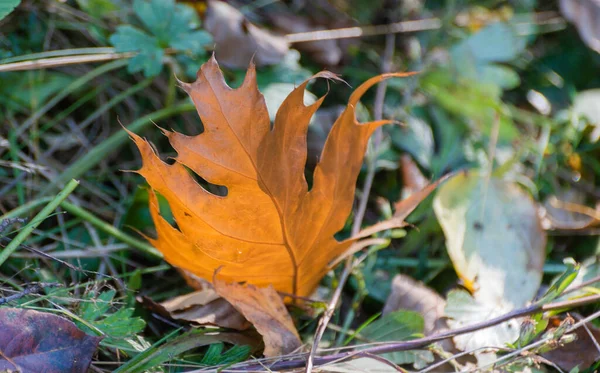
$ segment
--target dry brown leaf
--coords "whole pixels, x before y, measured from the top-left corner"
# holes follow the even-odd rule
[[[215,52],[219,60],[223,65],[233,68],[246,68],[252,59],[259,66],[278,64],[290,49],[284,37],[275,35],[250,23],[241,12],[225,2],[210,0],[208,2],[204,22],[204,27],[213,37],[215,45]]]
[[[596,0],[560,0],[560,9],[564,17],[575,24],[580,35],[585,44],[590,48],[600,53],[600,31],[599,27],[600,11],[600,1]]]
[[[425,188],[430,181],[424,176],[419,168],[410,155],[406,154],[402,154],[400,158],[401,171],[402,175],[403,185],[403,192],[408,195]]]
[[[577,190],[572,189],[560,191],[555,195],[551,196],[544,202],[545,216],[547,220],[546,229],[577,230],[582,230],[600,224],[600,210],[592,208],[583,204],[585,200],[585,195]]]
[[[235,283],[228,283],[219,279],[216,274],[213,282],[216,292],[224,298],[253,324],[258,332],[263,336],[265,346],[264,355],[268,357],[278,356],[292,352],[301,346],[301,342],[291,317],[278,293],[270,286],[266,288],[259,288],[250,284],[242,285]]]
[[[369,136],[379,126],[390,121],[358,123],[355,117],[355,106],[368,88],[386,78],[413,75],[409,73],[387,74],[370,79],[352,94],[347,107],[333,126],[315,170],[312,188],[309,192],[304,175],[307,154],[306,133],[310,118],[322,103],[323,97],[310,107],[303,104],[306,81],[293,91],[280,107],[272,130],[264,99],[257,88],[255,68],[251,66],[241,87],[233,90],[226,85],[216,60],[213,58],[200,69],[197,82],[182,85],[194,101],[204,127],[204,132],[193,137],[163,130],[178,154],[174,164],[168,165],[160,160],[149,143],[135,134],[130,133],[142,154],[143,167],[138,171],[154,189],[167,199],[177,224],[176,229],[160,216],[156,196],[150,192],[150,209],[158,234],[158,239],[151,239],[152,244],[164,254],[167,262],[209,280],[217,268],[222,267],[219,278],[228,282],[246,282],[262,287],[273,285],[275,290],[301,296],[309,296],[330,268],[328,264],[347,250],[358,238],[338,242],[333,236],[343,228],[353,204],[355,185]],[[227,187],[227,196],[213,195],[196,182],[189,169],[210,183]],[[403,224],[399,219],[382,227],[386,229]],[[334,78],[334,74],[323,72],[314,77]]]
[[[171,299],[160,304],[171,316],[174,320],[183,320],[203,325],[209,324],[239,330],[246,330],[250,325],[246,319],[232,306],[222,298],[212,289],[206,289]]]
[[[194,274],[181,268],[176,268],[181,275],[189,286],[196,290],[204,290],[202,289],[212,288],[210,281],[201,277],[197,276]]]
[[[386,301],[382,313],[385,315],[391,312],[402,310],[406,310],[418,312],[423,316],[424,322],[424,333],[426,336],[440,333],[449,329],[444,312],[446,301],[436,292],[422,283],[402,274],[394,276],[391,288],[391,292]],[[440,342],[445,351],[450,351],[454,350],[451,340],[445,340]]]
[[[583,326],[573,331],[578,338],[573,342],[565,344],[549,352],[543,354],[542,356],[566,371],[571,371],[577,366],[581,372],[589,367],[600,358],[600,352],[597,344],[600,344],[600,329],[596,328],[589,322],[586,326],[589,332]],[[574,315],[578,320],[582,317]]]
[[[226,300],[222,298],[212,289],[208,289],[195,292],[174,298],[158,304],[146,296],[138,297],[138,301],[153,312],[165,317],[175,320],[184,321],[199,325],[210,325],[239,330],[244,330],[251,326],[249,322],[232,306]]]
[[[327,66],[334,66],[339,64],[343,56],[343,52],[337,40],[322,40],[298,43],[294,47],[304,54],[308,54],[315,62]],[[270,18],[276,27],[288,34],[322,30],[326,29],[325,27],[312,25],[307,18],[287,13],[277,13]]]
[[[399,274],[394,277],[392,284],[392,290],[384,305],[383,311],[383,315],[400,310],[408,310],[418,312],[423,316],[424,322],[424,334],[429,335],[435,332],[440,332],[447,329],[446,322],[444,318],[444,309],[446,302],[439,294],[421,282],[417,281],[406,275]]]

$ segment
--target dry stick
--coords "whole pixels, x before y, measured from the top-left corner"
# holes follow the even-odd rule
[[[10,302],[28,295],[33,293],[37,293],[41,291],[47,287],[62,287],[62,284],[58,283],[37,283],[17,293],[7,297],[0,298],[0,305]]]
[[[314,41],[339,39],[391,34],[423,31],[440,29],[442,26],[442,21],[438,18],[428,18],[426,19],[403,21],[394,23],[378,25],[358,26],[345,28],[326,30],[321,30],[289,34],[284,37],[290,43],[310,42]],[[555,23],[564,19],[559,17],[557,12],[540,12],[538,13],[533,13],[534,18],[533,24],[540,25]]]
[[[328,30],[323,30],[289,34],[284,37],[289,43],[309,42],[323,40],[363,37],[366,36],[384,35],[440,29],[442,25],[442,21],[438,18],[425,19],[399,22],[381,25],[361,26],[352,27]]]
[[[360,26],[327,30],[322,30],[288,34],[284,36],[285,40],[292,44],[297,43],[360,37],[414,32],[441,29],[442,21],[438,18],[429,18],[425,19],[398,22],[389,24]],[[129,53],[101,53],[71,56],[65,56],[4,64],[0,64],[0,72],[5,71],[14,71],[36,69],[41,69],[73,64],[106,61],[116,59],[132,57],[138,53],[127,52]],[[554,19],[545,20],[546,16],[554,16],[557,12],[543,12],[535,14],[542,20],[537,20],[533,23],[541,25],[554,21]],[[167,54],[174,52],[170,49],[166,49]]]
[[[0,64],[0,72],[29,70],[38,69],[43,69],[68,65],[77,64],[108,61],[113,60],[133,57],[136,53],[132,53],[108,53],[92,54],[72,56],[55,57],[24,61],[4,64]]]
[[[325,312],[319,322],[307,360],[305,372],[310,373],[313,367],[319,343],[335,310],[340,298],[344,286],[354,266],[354,257],[350,256],[345,260],[345,265],[337,286]],[[381,128],[377,128],[373,142],[373,154],[368,166],[368,170],[363,189],[357,213],[352,228],[352,236],[359,232],[365,214],[368,198],[375,174],[378,148],[382,141],[382,133]],[[395,35],[389,33],[386,37],[386,43],[381,68],[383,74],[391,71],[393,54],[395,45]],[[374,105],[374,121],[382,120],[383,114],[383,107],[387,81],[382,81],[377,87],[376,95]]]
[[[386,353],[411,350],[425,347],[433,343],[460,335],[466,334],[494,326],[506,321],[516,318],[527,316],[536,313],[577,307],[597,302],[600,302],[600,294],[568,301],[545,304],[536,303],[524,308],[512,311],[508,313],[489,320],[480,322],[456,329],[422,338],[407,341],[397,342],[385,342],[379,343],[371,347],[358,351],[345,352],[324,356],[315,357],[313,362],[315,366],[325,365],[334,362],[352,359],[363,353],[366,353],[378,355]],[[277,362],[267,367],[272,371],[304,367],[306,354],[301,354],[298,359]],[[239,372],[256,370],[262,368],[257,363],[239,367],[238,369],[230,369],[222,370],[222,372]]]
[[[413,20],[381,25],[360,26],[345,28],[297,33],[285,35],[285,39],[290,43],[296,43],[335,39],[352,38],[368,36],[413,32],[439,29],[443,23],[437,18],[429,18],[431,19]],[[130,58],[136,55],[136,52],[118,53],[96,53],[70,56],[52,57],[34,60],[22,61],[12,63],[0,64],[0,72],[29,70],[38,69],[44,69],[75,64],[90,63],[114,60],[119,59]],[[172,49],[166,49],[167,54],[174,53]]]
[[[501,357],[492,363],[482,367],[478,367],[479,371],[485,371],[485,367],[494,366],[498,363],[516,356],[520,356],[524,352],[541,346],[547,343],[553,339],[550,335],[547,337],[542,339],[522,348]],[[600,310],[591,315],[579,321],[566,330],[564,334],[570,333],[578,328],[595,319],[600,317]]]

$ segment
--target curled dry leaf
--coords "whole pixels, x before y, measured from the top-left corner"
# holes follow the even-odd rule
[[[168,317],[174,320],[184,321],[199,325],[211,325],[239,330],[246,330],[250,325],[246,319],[230,304],[226,300],[222,298],[212,289],[206,289],[170,299],[161,303],[157,303],[146,297],[139,297],[138,300],[148,308],[154,312],[164,317]]]
[[[275,35],[254,25],[247,20],[242,13],[230,5],[222,1],[209,0],[207,6],[204,22],[205,29],[212,34],[215,45],[215,52],[219,60],[223,65],[233,68],[246,68],[252,59],[258,66],[278,64],[283,59],[289,48],[288,43],[284,37]]]
[[[168,165],[160,160],[149,143],[135,134],[130,133],[142,155],[143,165],[139,172],[155,190],[167,199],[177,224],[177,229],[160,216],[156,196],[150,192],[150,210],[159,236],[151,241],[170,263],[205,279],[210,279],[217,268],[222,267],[218,277],[225,282],[246,282],[262,287],[272,285],[275,290],[301,296],[309,296],[330,268],[329,263],[346,251],[359,237],[339,242],[333,236],[343,228],[353,204],[355,185],[369,137],[374,130],[389,121],[358,123],[355,117],[355,106],[368,88],[386,78],[408,76],[413,73],[387,74],[373,78],[357,88],[351,96],[347,107],[334,124],[314,173],[313,184],[309,191],[304,175],[307,153],[306,132],[311,117],[321,104],[324,98],[309,106],[303,105],[304,91],[308,81],[301,84],[286,99],[279,109],[272,130],[263,96],[258,91],[254,66],[250,67],[241,88],[232,89],[226,85],[216,60],[213,58],[200,69],[197,82],[182,85],[194,102],[204,126],[204,132],[193,137],[163,130],[178,154],[173,165]],[[227,196],[218,196],[210,193],[195,180],[190,170],[210,183],[227,187]],[[323,72],[314,77],[335,78],[334,74]],[[400,225],[402,221],[397,220],[382,229]]]
[[[7,372],[36,372],[59,373],[69,372],[76,373],[86,373],[99,342],[102,338],[88,335],[77,327],[71,321],[55,315],[32,310],[9,308],[0,308],[0,371]]]
[[[547,226],[552,229],[573,230],[582,230],[600,224],[600,212],[596,209],[584,205],[584,194],[572,189],[563,192],[555,196],[551,196],[545,201],[544,206],[548,222]]]
[[[270,286],[266,288],[259,288],[250,284],[242,285],[235,283],[228,283],[218,279],[216,274],[213,281],[216,292],[224,298],[253,324],[258,332],[263,336],[265,346],[264,355],[268,357],[278,356],[292,352],[301,346],[301,342],[291,317],[278,293]]]
[[[405,153],[401,155],[400,160],[401,169],[403,185],[403,194],[409,195],[422,189],[426,187],[429,181],[423,174],[413,159],[410,155]]]

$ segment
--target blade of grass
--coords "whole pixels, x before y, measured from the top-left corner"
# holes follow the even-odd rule
[[[39,136],[50,128],[53,128],[57,123],[62,121],[69,115],[84,105],[89,101],[98,96],[104,89],[108,87],[108,84],[105,83],[91,90],[66,108],[50,120],[42,125],[38,132],[35,136]]]
[[[52,200],[52,197],[44,197],[33,200],[21,205],[18,207],[0,216],[0,221],[6,219],[21,217],[30,211],[33,210],[39,206],[47,203]]]
[[[78,178],[84,173],[98,164],[108,154],[124,144],[128,138],[127,132],[123,130],[119,130],[108,138],[93,148],[85,155],[75,162],[65,170],[49,185],[40,193],[43,195],[47,194],[70,179]],[[133,132],[137,132],[146,126],[156,121],[185,112],[195,110],[194,105],[190,102],[186,102],[148,114],[138,119],[129,125],[127,129]]]
[[[0,267],[9,257],[37,227],[40,223],[62,203],[68,195],[70,195],[79,184],[78,180],[71,180],[65,187],[65,188],[58,193],[55,198],[50,201],[20,232],[5,248],[0,254]]]
[[[34,53],[16,56],[7,58],[0,60],[0,64],[4,64],[24,61],[31,60],[35,60],[44,58],[55,57],[72,56],[79,55],[98,54],[115,53],[115,49],[111,47],[99,47],[95,48],[81,48],[67,49],[48,51],[38,53]]]
[[[344,340],[342,346],[347,346],[352,340],[356,338],[363,329],[369,325],[378,318],[381,314],[382,313],[376,313],[369,318],[363,323],[349,336]]]
[[[4,64],[0,64],[0,72],[31,70],[36,70],[75,64],[109,61],[112,60],[121,60],[133,57],[135,53],[128,52],[126,53],[108,53],[100,54],[80,55],[48,58],[11,63]]]
[[[173,331],[162,338],[155,343],[150,347],[144,351],[134,357],[128,361],[123,365],[115,370],[113,373],[128,372],[133,372],[138,367],[142,364],[150,357],[158,351],[158,348],[173,337],[177,335],[182,329],[181,328]]]
[[[153,80],[153,78],[148,78],[135,85],[120,93],[112,98],[107,102],[101,106],[80,123],[79,126],[82,129],[86,127],[104,113],[130,96],[147,87]]]
[[[61,206],[68,212],[88,222],[93,226],[102,231],[133,247],[138,249],[143,252],[158,258],[163,258],[162,254],[149,244],[141,240],[135,238],[118,229],[112,225],[105,222],[83,208],[75,205],[67,201],[62,201]]]
[[[12,161],[18,164],[20,160],[18,156],[17,147],[18,142],[16,137],[13,132],[9,132],[8,139],[10,144],[9,151],[10,156]],[[25,192],[24,187],[22,182],[17,182],[16,185],[17,196],[19,204],[21,205],[25,203]],[[16,167],[13,167],[13,175],[15,180],[19,179],[20,176],[23,171]]]
[[[129,62],[125,59],[120,59],[100,66],[96,69],[92,70],[74,81],[62,90],[34,113],[25,121],[22,124],[16,131],[17,136],[21,135],[47,112],[63,99],[95,78],[112,70],[125,66]]]

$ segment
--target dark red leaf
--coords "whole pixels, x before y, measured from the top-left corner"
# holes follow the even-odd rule
[[[76,327],[74,323],[64,318],[49,313],[45,313],[32,310],[9,308],[0,308],[0,370],[17,371],[19,368],[22,373],[80,373],[87,372],[93,354],[102,338],[88,335]]]

